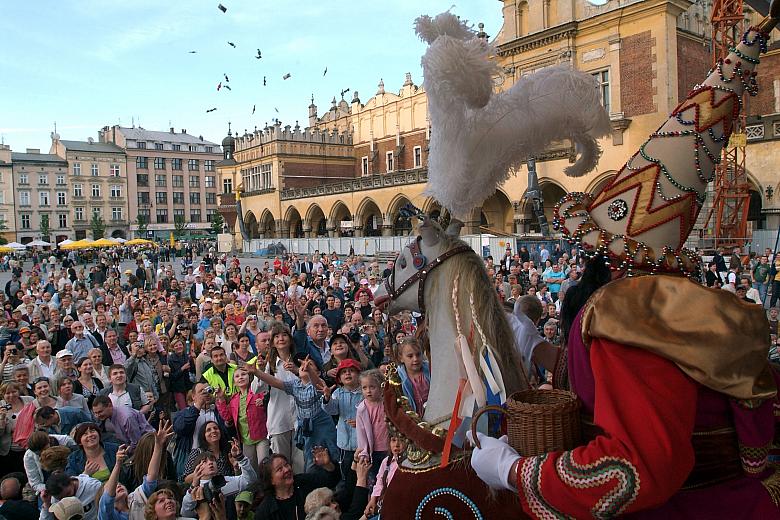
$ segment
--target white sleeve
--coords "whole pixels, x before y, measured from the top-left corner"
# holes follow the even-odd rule
[[[238,462],[241,469],[241,475],[236,477],[226,477],[226,484],[222,489],[222,493],[226,496],[231,496],[237,494],[242,491],[247,489],[249,485],[257,481],[257,476],[248,458],[245,456]]]
[[[28,481],[30,485],[37,494],[46,489],[45,488],[45,483],[39,462],[36,459],[35,453],[28,449],[23,456],[23,462]]]
[[[197,504],[193,499],[189,490],[188,490],[183,499],[180,513],[182,517],[189,518],[197,518],[197,514],[196,510]]]

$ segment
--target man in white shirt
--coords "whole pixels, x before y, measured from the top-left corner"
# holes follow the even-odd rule
[[[520,357],[527,375],[531,373],[532,362],[551,372],[553,371],[558,357],[559,349],[547,341],[540,335],[536,326],[541,318],[543,311],[542,304],[536,296],[527,295],[517,299],[515,303],[513,312],[508,314],[507,317],[514,334],[516,351]]]
[[[50,506],[68,497],[76,497],[84,509],[83,520],[98,520],[98,508],[95,500],[98,493],[102,488],[102,482],[85,474],[74,477],[70,477],[62,471],[56,471],[46,480],[46,490],[41,495],[43,502],[40,516],[40,520],[55,520],[54,515],[48,511]]]

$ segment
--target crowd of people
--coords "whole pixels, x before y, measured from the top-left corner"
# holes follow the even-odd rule
[[[166,264],[166,255],[139,253],[135,269],[121,269],[112,252],[104,251],[87,267],[71,254],[51,260],[43,255],[25,271],[18,260],[0,298],[4,311],[0,317],[0,463],[7,474],[0,484],[0,515],[9,518],[174,518],[178,517],[243,519],[372,518],[381,510],[383,493],[405,454],[405,439],[393,436],[386,423],[381,389],[389,363],[395,363],[411,408],[422,415],[428,395],[430,369],[424,347],[415,336],[420,316],[409,311],[391,317],[373,303],[375,293],[394,263],[333,254],[289,255],[264,261],[260,267],[242,266],[241,259],[206,251],[200,263]],[[559,315],[567,290],[578,283],[585,260],[560,248],[522,247],[514,253],[509,245],[501,261],[488,257],[484,264],[506,311],[531,378],[542,386],[550,381],[560,343]],[[728,267],[723,288],[733,284],[732,271],[761,293],[777,273],[761,266],[776,263],[765,255],[741,268]],[[717,255],[713,263],[718,280],[723,280]],[[777,311],[769,319],[777,327]],[[704,279],[710,284],[712,266]]]
[[[384,374],[390,362],[400,363],[411,402],[421,409],[426,403],[430,376],[420,343],[414,336],[418,318],[409,312],[389,317],[372,304],[377,287],[393,266],[353,257],[339,259],[336,255],[288,256],[266,261],[262,267],[242,266],[240,258],[206,252],[202,260],[174,265],[160,252],[139,252],[134,269],[122,269],[114,251],[104,251],[85,265],[79,255],[44,256],[13,261],[11,279],[0,296],[4,311],[0,317],[0,462],[6,475],[0,484],[0,515],[6,518],[179,518],[370,518],[379,513],[383,492],[405,452],[404,440],[389,435],[382,398]]]

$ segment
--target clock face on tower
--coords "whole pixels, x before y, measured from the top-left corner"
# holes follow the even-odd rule
[[[593,5],[600,6],[605,4],[608,3],[609,0],[587,0],[587,2]]]

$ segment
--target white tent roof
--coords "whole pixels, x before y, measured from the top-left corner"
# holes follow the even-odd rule
[[[27,247],[44,247],[51,246],[52,244],[48,242],[41,240],[37,239],[27,244]]]
[[[74,241],[69,239],[65,239],[57,244],[58,246],[62,246],[74,243]]]
[[[117,238],[109,238],[109,240],[119,243],[123,243],[127,242],[127,240],[123,238],[119,237],[115,237]]]
[[[8,247],[10,247],[16,249],[24,249],[26,248],[25,245],[17,242],[12,242],[5,245]]]

